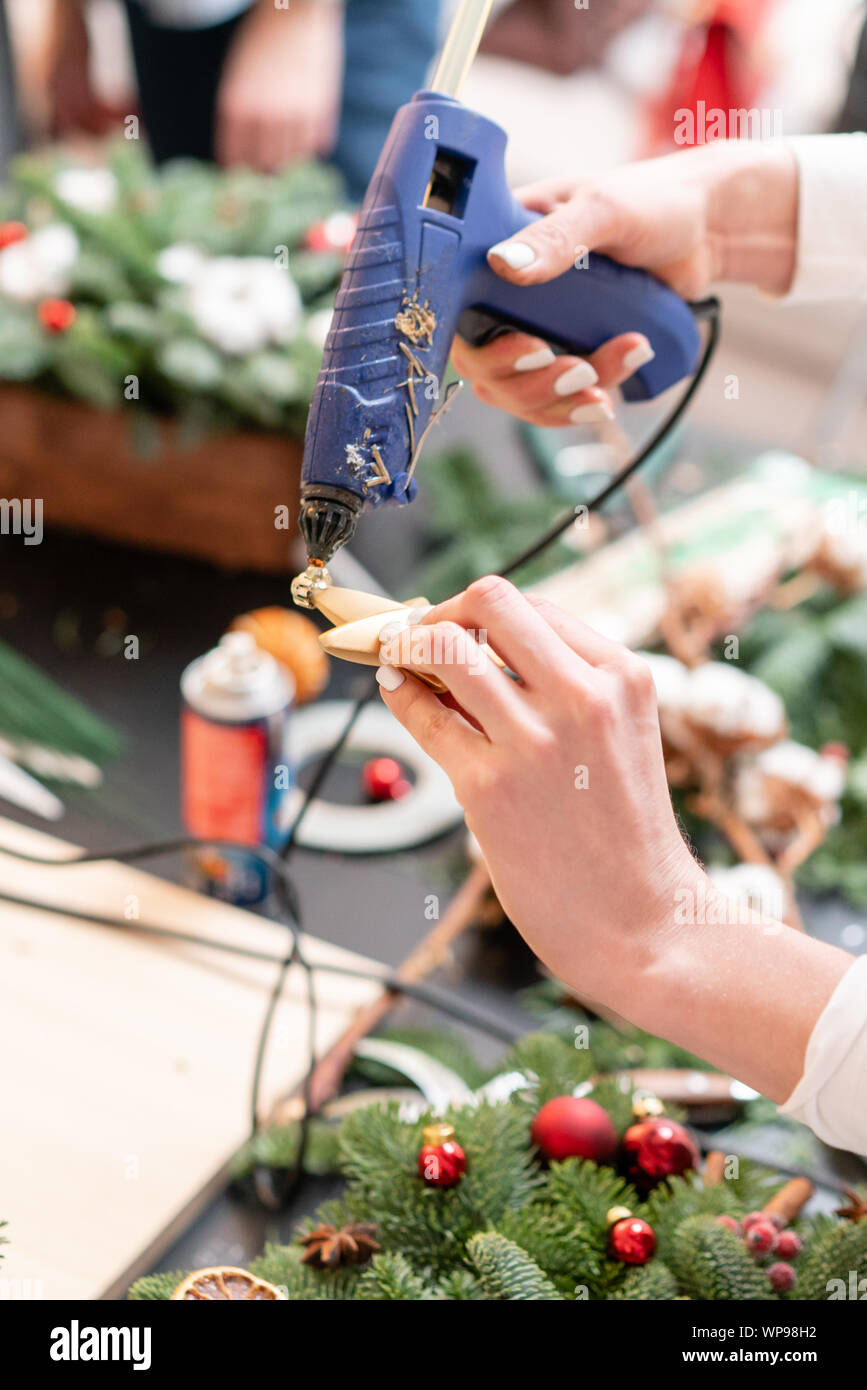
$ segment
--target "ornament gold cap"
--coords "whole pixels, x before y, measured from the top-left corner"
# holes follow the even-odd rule
[[[640,1094],[635,1097],[633,1104],[633,1114],[636,1119],[641,1119],[662,1116],[665,1108],[663,1102],[658,1096]]]
[[[444,1122],[440,1122],[423,1127],[423,1141],[425,1145],[434,1146],[441,1145],[454,1139],[454,1129],[452,1125]]]
[[[614,1206],[607,1211],[606,1218],[607,1225],[612,1226],[621,1220],[630,1218],[633,1214],[629,1208],[622,1206]]]

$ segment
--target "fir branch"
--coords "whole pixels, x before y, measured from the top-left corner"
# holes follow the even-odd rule
[[[314,1269],[300,1262],[304,1251],[300,1245],[285,1245],[267,1244],[263,1254],[250,1263],[250,1272],[280,1288],[290,1301],[327,1301],[356,1299],[360,1275],[357,1267],[341,1268],[334,1271]]]
[[[630,1268],[620,1288],[611,1295],[612,1300],[646,1301],[660,1301],[673,1300],[678,1297],[677,1283],[667,1267],[661,1260],[654,1258],[645,1266]]]
[[[674,1235],[669,1263],[680,1288],[690,1298],[709,1301],[746,1301],[765,1300],[773,1297],[765,1272],[755,1264],[739,1235],[708,1216],[691,1216],[681,1223]]]
[[[173,1292],[183,1280],[189,1271],[156,1272],[145,1276],[136,1281],[129,1290],[126,1297],[130,1301],[169,1301]]]
[[[578,1049],[554,1035],[537,1032],[520,1039],[508,1053],[502,1064],[503,1071],[518,1070],[538,1080],[533,1103],[534,1110],[553,1098],[571,1093],[594,1074],[595,1066],[590,1051]]]
[[[365,1270],[358,1282],[357,1298],[369,1301],[432,1301],[438,1298],[437,1290],[420,1275],[415,1272],[405,1257],[399,1253],[384,1253],[374,1256],[369,1267]]]
[[[498,1233],[492,1231],[477,1234],[468,1242],[467,1251],[478,1271],[488,1298],[512,1301],[563,1301],[562,1295],[530,1256],[518,1246]]]
[[[860,1299],[867,1293],[867,1283],[860,1287],[862,1280],[867,1280],[867,1218],[842,1222],[821,1214],[803,1233],[805,1246],[795,1265],[797,1276],[793,1297],[798,1300],[823,1301],[835,1298],[850,1298],[854,1287],[856,1297]]]

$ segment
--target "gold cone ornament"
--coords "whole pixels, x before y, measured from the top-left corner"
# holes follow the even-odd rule
[[[429,606],[427,598],[418,597],[402,602],[361,591],[329,585],[311,590],[310,601],[333,625],[332,629],[321,634],[318,639],[322,649],[330,656],[372,666],[380,666],[381,631],[388,625],[407,619],[411,610]],[[412,667],[410,673],[440,694],[448,689],[437,677]],[[506,664],[485,644],[483,648],[489,658],[502,668]]]

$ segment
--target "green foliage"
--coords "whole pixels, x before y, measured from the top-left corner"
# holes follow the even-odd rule
[[[377,1032],[378,1040],[398,1043],[418,1049],[451,1069],[473,1090],[479,1087],[491,1076],[491,1070],[481,1065],[464,1039],[457,1034],[440,1029],[406,1028],[394,1028]],[[350,1074],[362,1077],[371,1084],[385,1086],[406,1085],[406,1077],[385,1064],[373,1059],[356,1056],[351,1065]]]
[[[562,1298],[553,1284],[530,1256],[513,1242],[495,1232],[481,1232],[470,1239],[467,1246],[468,1255],[477,1269],[488,1298],[512,1301],[557,1301]]]
[[[32,381],[43,389],[58,390],[99,409],[125,409],[136,422],[147,414],[171,416],[210,432],[239,426],[297,435],[302,433],[321,355],[308,330],[309,315],[330,307],[343,264],[335,253],[310,251],[303,242],[309,228],[346,204],[339,175],[324,165],[302,164],[273,177],[182,160],[156,169],[135,141],[122,140],[105,148],[105,163],[117,182],[115,205],[100,213],[85,211],[64,199],[58,177],[69,165],[65,154],[55,149],[23,156],[13,163],[9,185],[2,191],[4,212],[36,231],[49,220],[71,226],[80,243],[65,292],[76,308],[76,320],[66,332],[50,333],[39,322],[36,302],[19,303],[0,295],[0,380]],[[262,257],[286,268],[301,296],[303,311],[289,343],[247,351],[231,351],[224,340],[212,342],[194,318],[183,289],[160,274],[159,252],[177,244],[192,245],[207,257]]]
[[[472,1112],[449,1113],[447,1119],[454,1124],[467,1157],[468,1171],[459,1185],[445,1190],[424,1185],[417,1174],[417,1163],[425,1120],[403,1124],[398,1118],[398,1107],[393,1103],[383,1107],[375,1106],[350,1114],[343,1126],[340,1140],[341,1166],[348,1179],[346,1202],[354,1220],[370,1219],[374,1211],[383,1248],[399,1250],[420,1265],[429,1265],[435,1274],[447,1273],[474,1232],[500,1222],[508,1212],[519,1210],[541,1180],[529,1146],[526,1117],[522,1107],[514,1105],[480,1106]]]
[[[244,1146],[232,1164],[232,1177],[237,1178],[245,1177],[261,1166],[273,1169],[293,1170],[297,1163],[301,1133],[301,1125],[296,1123],[262,1130]],[[309,1123],[303,1159],[303,1171],[311,1175],[322,1176],[338,1170],[338,1126],[314,1120]]]
[[[771,1296],[767,1275],[755,1263],[739,1235],[716,1222],[713,1217],[700,1215],[689,1217],[679,1225],[673,1236],[669,1261],[672,1272],[679,1286],[689,1298],[710,1301],[744,1301],[765,1300]]]
[[[659,1258],[655,1258],[646,1265],[629,1269],[619,1289],[611,1296],[617,1300],[642,1301],[661,1301],[672,1300],[678,1297],[678,1284],[667,1267]]]
[[[429,1301],[438,1297],[422,1275],[417,1274],[404,1256],[399,1253],[385,1253],[373,1256],[369,1266],[361,1276],[356,1297],[370,1301]]]
[[[562,499],[542,488],[518,497],[506,494],[468,450],[455,450],[425,460],[425,486],[429,504],[429,529],[434,553],[414,577],[412,586],[435,602],[461,590],[479,575],[498,571],[507,559],[530,544],[562,508]],[[544,558],[521,571],[522,584],[561,566],[570,553],[560,544],[551,545]]]
[[[172,1271],[155,1273],[142,1277],[133,1284],[127,1294],[127,1299],[131,1301],[169,1301],[175,1288],[179,1285],[186,1276],[187,1271]]]
[[[826,1216],[820,1216],[805,1234],[805,1249],[795,1263],[797,1279],[793,1298],[815,1301],[827,1301],[833,1292],[848,1298],[853,1287],[857,1290],[859,1298],[867,1292],[867,1284],[858,1290],[860,1280],[867,1280],[867,1217],[851,1222],[834,1220]],[[828,1289],[830,1280],[841,1280],[846,1294],[841,1293],[839,1287]]]
[[[446,1114],[469,1160],[462,1182],[447,1190],[426,1185],[417,1172],[425,1118],[407,1122],[396,1103],[369,1105],[349,1113],[338,1132],[339,1167],[346,1182],[340,1199],[322,1204],[287,1245],[270,1245],[249,1268],[283,1290],[291,1301],[429,1301],[720,1300],[778,1300],[767,1279],[766,1263],[756,1262],[738,1234],[716,1223],[721,1213],[740,1218],[763,1207],[784,1181],[768,1170],[741,1159],[736,1175],[706,1188],[700,1175],[690,1174],[661,1185],[644,1201],[613,1167],[575,1158],[542,1166],[529,1137],[532,1116],[543,1097],[566,1093],[595,1069],[595,1059],[556,1036],[530,1035],[512,1049],[500,1067],[518,1067],[539,1077],[539,1092],[516,1092],[504,1104],[472,1106]],[[867,1219],[852,1224],[822,1217],[797,1223],[805,1248],[796,1260],[796,1298],[815,1300],[829,1298],[828,1280],[867,1279]],[[322,1270],[302,1264],[304,1234],[318,1224],[340,1227],[352,1220],[374,1222],[381,1250],[367,1266]],[[625,1206],[648,1221],[656,1234],[656,1254],[644,1267],[629,1267],[610,1255],[608,1213],[614,1206]],[[289,1128],[262,1135],[244,1159],[290,1166],[297,1160],[297,1132]],[[174,1273],[141,1279],[129,1293],[134,1299],[166,1299],[183,1276]],[[591,1094],[620,1109],[623,1095],[596,1084]]]

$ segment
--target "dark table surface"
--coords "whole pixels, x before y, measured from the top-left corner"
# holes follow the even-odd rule
[[[30,658],[122,732],[125,747],[99,795],[88,804],[71,804],[58,832],[75,843],[112,850],[144,838],[163,838],[181,831],[178,789],[178,681],[185,664],[214,644],[236,614],[258,606],[289,603],[287,580],[251,574],[227,574],[200,563],[132,550],[52,530],[49,522],[42,545],[26,548],[17,537],[0,537],[0,638]],[[346,858],[300,850],[293,862],[308,931],[393,966],[402,960],[431,926],[424,916],[424,897],[433,891],[446,899],[454,884],[454,863],[461,855],[462,835],[456,833],[420,849],[399,854]],[[274,1235],[288,1236],[296,1219],[333,1190],[331,1182],[307,1179],[288,1209],[277,1217],[222,1193],[158,1263],[160,1268],[197,1267],[216,1262],[244,1264]],[[533,1026],[514,998],[516,987],[533,979],[533,963],[510,931],[469,936],[440,982],[523,1026]],[[398,527],[380,515],[369,520],[358,554],[385,588],[400,592],[416,549],[421,507],[411,523]],[[497,417],[486,416],[487,447],[508,487],[519,485],[526,466],[510,432]],[[843,903],[806,906],[811,928],[828,940],[839,941],[842,928],[863,918]],[[864,1172],[852,1159],[813,1145],[810,1161],[830,1183],[856,1179]],[[784,1137],[764,1128],[745,1135],[738,1150],[769,1161],[785,1157]],[[125,661],[113,638],[118,610],[124,615],[123,631],[140,637],[140,659]],[[357,679],[357,668],[342,667],[333,674],[329,694],[344,695]],[[183,880],[184,865],[167,859],[148,866],[169,878]],[[472,1039],[481,1056],[496,1057],[503,1046],[474,1033]],[[437,1023],[429,1011],[414,1005],[405,1016],[414,1023]],[[0,810],[45,830],[46,824],[0,802]],[[823,1205],[834,1204],[831,1191],[823,1193]]]

